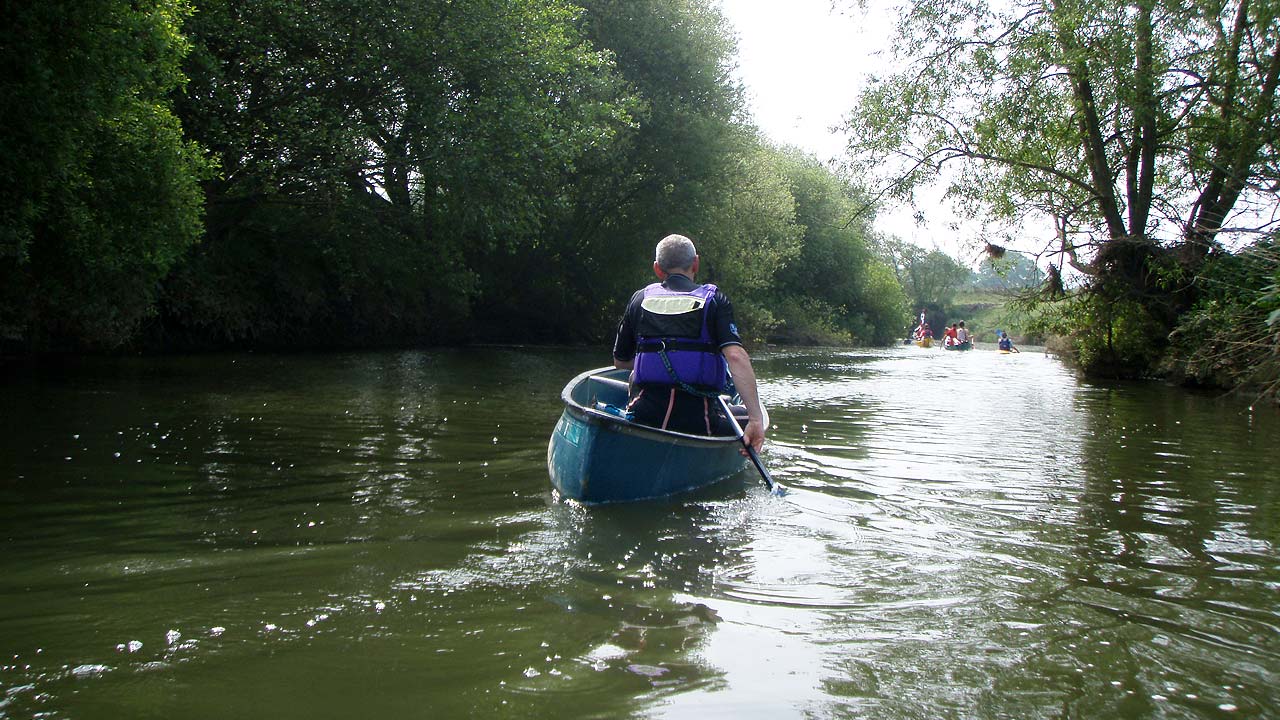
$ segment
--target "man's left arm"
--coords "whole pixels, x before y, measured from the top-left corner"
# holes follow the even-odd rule
[[[758,451],[761,449],[766,435],[769,418],[759,399],[756,379],[749,355],[741,345],[734,344],[722,347],[721,352],[727,362],[736,389],[747,409],[749,422],[744,431],[744,439]]]

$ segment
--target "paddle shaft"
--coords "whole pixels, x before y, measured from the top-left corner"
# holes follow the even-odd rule
[[[768,470],[763,464],[753,446],[746,441],[743,430],[723,396],[717,398],[734,430],[736,437],[746,450],[748,455],[764,481],[768,490],[772,491],[774,487],[774,482]]]

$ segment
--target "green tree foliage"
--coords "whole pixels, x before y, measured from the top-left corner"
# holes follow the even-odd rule
[[[901,320],[901,288],[870,250],[866,224],[848,224],[856,194],[848,183],[808,158],[767,147],[746,120],[741,89],[732,78],[734,41],[714,0],[584,0],[581,7],[558,0],[404,0],[357,4],[339,0],[196,0],[193,9],[178,3],[92,2],[23,5],[5,39],[13,80],[5,82],[6,194],[0,250],[0,330],[11,339],[115,346],[139,339],[159,347],[295,347],[465,340],[600,341],[610,334],[630,292],[648,280],[654,242],[671,231],[694,236],[703,254],[702,279],[723,285],[733,298],[746,336],[757,340],[802,326],[821,329],[809,339],[883,341]]]
[[[735,163],[726,169],[725,184],[720,194],[709,203],[700,239],[700,255],[705,258],[704,279],[732,289],[739,322],[752,338],[767,338],[783,319],[774,305],[772,289],[782,280],[777,274],[796,259],[806,242],[805,228],[797,223],[797,199],[788,184],[781,157],[766,146],[754,144],[734,153]]]
[[[611,335],[625,302],[636,288],[653,280],[650,268],[654,243],[665,234],[678,231],[696,239],[702,259],[700,279],[721,285],[732,297],[741,329],[750,340],[786,336],[799,324],[820,319],[824,333],[808,333],[806,339],[884,341],[901,325],[901,291],[888,269],[865,250],[865,227],[827,230],[855,215],[848,185],[812,161],[769,148],[745,122],[742,90],[732,78],[734,41],[715,4],[706,0],[584,0],[583,26],[589,39],[612,53],[632,124],[578,159],[566,179],[559,214],[536,241],[488,256],[480,281],[484,296],[502,299],[480,325],[497,332],[500,339],[598,339]],[[817,281],[807,279],[798,268],[804,263],[823,274]]]
[[[1212,256],[1198,281],[1204,288],[1195,306],[1182,317],[1172,336],[1172,350],[1164,360],[1164,370],[1174,376],[1216,386],[1244,386],[1258,388],[1262,395],[1280,400],[1280,246],[1273,237],[1236,253]]]
[[[734,42],[715,4],[706,0],[581,0],[584,35],[612,56],[619,85],[614,91],[632,122],[616,131],[611,142],[595,145],[567,169],[555,215],[537,240],[488,257],[480,280],[483,296],[495,300],[480,310],[480,325],[499,339],[598,339],[615,329],[624,303],[636,286],[650,281],[653,246],[665,234],[679,231],[696,239],[704,253],[707,280],[724,283],[738,301],[733,283],[740,277],[758,278],[762,267],[745,270],[748,260],[730,254],[735,228],[723,225],[733,214],[734,182],[749,180],[753,137],[739,121],[744,108],[741,90],[731,78]]]
[[[187,47],[177,29],[190,8],[179,0],[50,0],[46,2],[5,3],[0,33],[4,72],[0,75],[0,291],[0,339],[27,348],[113,348],[129,340],[153,310],[157,286],[176,258],[199,237],[201,201],[197,182],[204,165],[195,145],[184,140],[167,96],[183,82],[179,66]]]
[[[1252,212],[1276,204],[1277,83],[1280,79],[1280,40],[1275,3],[1143,0],[1063,1],[1025,4],[952,3],[941,0],[912,0],[901,17],[897,47],[901,71],[883,78],[863,95],[851,129],[859,156],[885,170],[902,195],[946,164],[955,164],[952,194],[991,214],[1019,221],[1028,217],[1052,219],[1058,231],[1045,248],[1086,275],[1088,297],[1072,304],[1089,318],[1075,327],[1098,333],[1081,355],[1104,359],[1103,366],[1141,372],[1164,341],[1176,318],[1196,297],[1195,277],[1225,231],[1260,227]],[[1116,335],[1138,326],[1140,335],[1117,344]]]
[[[594,147],[606,144],[627,119],[613,96],[608,56],[592,48],[575,28],[577,10],[565,3],[525,0],[351,3],[334,0],[310,2],[204,0],[186,28],[196,47],[188,67],[193,82],[180,107],[188,131],[218,154],[223,173],[207,187],[210,210],[207,240],[169,284],[170,332],[185,333],[195,342],[364,343],[390,339],[459,337],[466,325],[484,261],[496,250],[534,241],[558,201],[564,172]]]
[[[777,280],[779,302],[787,309],[787,326],[780,329],[782,337],[812,335],[823,328],[864,343],[885,344],[900,336],[905,319],[906,297],[891,268],[880,259],[874,247],[869,218],[859,215],[858,209],[868,204],[851,182],[830,170],[811,156],[790,149],[776,153],[795,202],[795,219],[803,233],[798,255],[779,272]]]
[[[971,278],[970,285],[975,289],[989,291],[1022,291],[1040,287],[1045,281],[1045,274],[1030,256],[1019,253],[1012,253],[1000,258],[985,258]]]
[[[971,271],[940,250],[928,250],[898,238],[889,238],[883,244],[884,251],[897,278],[910,301],[911,307],[924,307],[939,308],[950,304],[956,293],[970,278]]]

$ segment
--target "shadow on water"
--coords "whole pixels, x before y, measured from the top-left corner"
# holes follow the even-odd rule
[[[5,379],[0,448],[0,717],[630,717],[1123,718],[1264,716],[1280,704],[1278,484],[1280,421],[1272,411],[1152,385],[1085,385],[1044,354],[949,353],[902,347],[883,351],[799,350],[762,354],[756,364],[774,425],[763,458],[790,494],[770,497],[750,468],[730,482],[669,502],[588,508],[553,497],[545,467],[547,439],[560,411],[558,390],[579,371],[601,364],[601,353],[564,349],[130,359],[27,372]]]

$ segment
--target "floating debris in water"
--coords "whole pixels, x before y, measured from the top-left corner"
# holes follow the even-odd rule
[[[127,643],[118,644],[116,647],[116,652],[129,652],[131,653],[136,652],[142,648],[144,644],[140,641],[132,640]]]
[[[669,672],[668,668],[650,665],[636,664],[631,664],[627,666],[627,670],[636,674],[651,678],[661,677]]]
[[[226,628],[221,626],[215,626],[209,630],[211,636],[217,637],[222,635],[226,630]]]
[[[541,675],[540,671],[532,667],[530,667],[525,669],[523,673],[525,677],[529,678],[533,678]]]
[[[76,667],[71,670],[72,675],[78,677],[86,677],[104,674],[112,669],[108,666],[99,664],[84,664]]]

